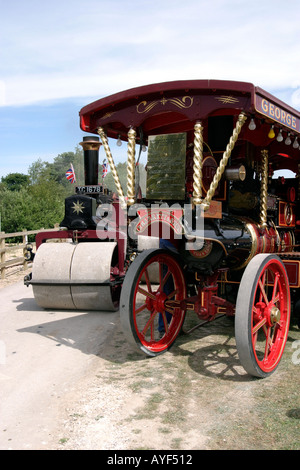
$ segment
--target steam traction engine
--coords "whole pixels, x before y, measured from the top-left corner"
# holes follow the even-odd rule
[[[99,100],[80,110],[80,129],[90,134],[83,139],[85,166],[85,186],[76,189],[76,194],[65,200],[65,217],[58,232],[40,232],[36,239],[37,248],[31,278],[25,282],[32,285],[36,301],[43,308],[98,310],[120,310],[121,322],[128,340],[147,355],[154,356],[168,350],[180,332],[187,312],[195,312],[201,320],[210,321],[222,314],[235,317],[235,334],[240,362],[248,373],[263,378],[275,370],[283,354],[288,334],[291,306],[296,302],[300,285],[299,218],[299,151],[300,114],[261,89],[249,83],[201,80],[162,83],[132,89]],[[107,138],[127,141],[127,188],[122,188]],[[117,190],[117,195],[106,194],[98,181],[98,152],[101,144],[104,148]],[[146,191],[140,189],[138,163],[142,146],[148,146]],[[283,174],[276,178],[277,170],[289,170],[290,178]],[[63,243],[48,243],[60,237]]]

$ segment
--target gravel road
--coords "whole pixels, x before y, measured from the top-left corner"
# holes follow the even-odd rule
[[[24,272],[19,272],[0,282],[1,313],[0,318],[0,449],[57,450],[106,450],[159,449],[163,450],[228,449],[299,449],[300,435],[299,423],[300,413],[299,391],[300,387],[300,330],[292,326],[283,359],[277,371],[266,380],[257,380],[247,375],[239,363],[235,345],[233,321],[227,318],[220,319],[190,335],[181,335],[169,352],[152,359],[145,358],[128,345],[121,330],[118,313],[48,311],[37,308],[30,288],[23,286]]]

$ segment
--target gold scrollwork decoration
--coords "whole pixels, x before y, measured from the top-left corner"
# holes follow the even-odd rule
[[[239,99],[232,96],[229,96],[224,95],[214,98],[224,104],[229,104],[238,103],[239,101]]]
[[[114,112],[107,112],[102,118],[103,120],[108,118],[115,114],[115,110]]]
[[[144,101],[140,102],[137,106],[137,112],[140,114],[147,113],[153,109],[156,105],[161,104],[164,106],[168,103],[170,103],[177,107],[182,109],[186,109],[190,108],[193,104],[193,98],[189,96],[185,96],[181,98],[167,98],[163,97],[162,99],[150,102]]]

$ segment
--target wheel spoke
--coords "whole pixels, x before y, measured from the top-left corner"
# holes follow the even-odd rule
[[[163,311],[170,313],[172,315],[174,315],[174,309],[170,308],[172,307],[168,308],[170,307],[165,307],[165,310]]]
[[[152,330],[152,329],[154,325],[154,320],[157,313],[156,311],[150,314],[150,316],[143,329],[141,332],[144,337],[145,335],[150,326],[151,328],[151,338],[153,333]]]
[[[264,361],[267,361],[270,350],[270,347],[272,343],[271,338],[271,329],[269,326],[267,329],[266,336],[266,340],[264,356]]]
[[[147,288],[148,288],[148,292],[152,293],[152,288],[151,283],[149,277],[149,276],[148,272],[147,267],[144,272]]]
[[[261,278],[258,283],[260,288],[261,294],[264,299],[265,303],[268,304],[269,302],[268,298],[266,294],[264,286],[265,284],[262,283]]]
[[[153,317],[153,319],[151,325],[151,334],[150,332],[151,341],[154,341],[155,339],[155,333],[154,320],[153,322],[154,318],[154,314]]]
[[[161,285],[162,287],[163,275],[163,264],[160,260],[159,262],[159,290],[162,290]]]
[[[279,293],[276,298],[277,299],[278,296],[278,300],[276,300],[275,301],[275,297],[277,290],[279,278],[279,274],[277,273],[276,272],[275,278],[273,290],[272,297],[272,302],[275,303],[279,300]]]
[[[262,328],[266,323],[266,319],[264,316],[264,318],[254,325],[252,329],[252,334],[255,335],[261,327]]]
[[[265,282],[266,274],[265,271],[262,275],[261,280],[258,281],[258,286],[259,284],[260,282],[262,286],[264,286],[265,286]],[[260,292],[259,301],[261,302],[263,297],[263,293],[261,289],[260,288]],[[264,287],[263,288],[264,291]]]
[[[166,300],[168,300],[175,296],[178,292],[178,289],[175,289],[175,290],[171,292],[171,293],[167,295]]]
[[[171,274],[172,273],[168,270],[164,277],[163,277],[162,281],[160,285],[160,290],[163,291],[164,287],[166,284],[166,283],[168,280]]]
[[[149,292],[144,289],[140,286],[138,288],[138,292],[148,297],[153,300],[155,300],[156,299],[155,295],[151,292]]]
[[[162,312],[162,316],[164,325],[165,332],[167,335],[168,331],[168,324],[165,312]]]
[[[135,314],[137,314],[141,312],[147,308],[146,302],[145,304],[141,305],[140,307],[135,310]]]

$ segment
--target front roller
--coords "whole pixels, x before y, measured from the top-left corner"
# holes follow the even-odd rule
[[[275,255],[265,254],[259,254],[252,259],[245,270],[240,285],[237,298],[235,320],[235,334],[238,353],[241,363],[246,371],[251,375],[261,378],[267,377],[277,368],[282,356],[288,336],[290,317],[290,292],[288,278],[283,262]]]
[[[129,342],[149,356],[156,356],[166,351],[172,346],[182,327],[186,313],[180,306],[180,301],[186,297],[186,285],[184,275],[177,257],[169,251],[160,249],[149,249],[138,255],[130,266],[126,274],[121,293],[120,304],[120,317],[123,330]],[[154,270],[159,273],[156,280],[151,280],[150,273]]]
[[[85,242],[77,244],[63,242],[65,243],[45,243],[40,246],[34,258],[31,282],[35,299],[38,305],[42,308],[117,311],[119,302],[120,285],[111,281],[111,267],[116,257],[116,242]]]

